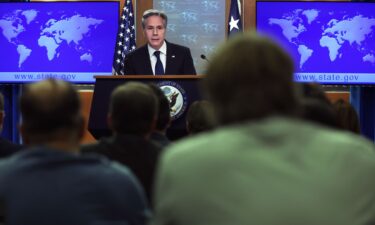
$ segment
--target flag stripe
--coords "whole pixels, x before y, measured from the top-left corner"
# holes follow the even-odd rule
[[[243,28],[242,27],[241,15],[240,11],[239,4],[238,0],[231,0],[229,17],[228,18],[228,37],[229,37],[239,32],[242,32]]]
[[[124,66],[124,59],[126,55],[136,49],[135,26],[134,19],[134,15],[132,1],[130,0],[126,0],[125,5],[123,9],[123,13],[120,19],[120,24],[118,30],[116,41],[116,45],[114,54],[113,65],[113,71],[112,71],[114,75],[123,75],[126,69]]]

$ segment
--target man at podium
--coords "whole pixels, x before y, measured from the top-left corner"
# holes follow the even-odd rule
[[[196,71],[193,62],[192,56],[189,48],[171,43],[166,41],[165,38],[168,17],[165,13],[154,9],[149,9],[144,12],[142,19],[142,24],[143,32],[147,40],[147,44],[128,54],[124,59],[125,75],[195,75]]]

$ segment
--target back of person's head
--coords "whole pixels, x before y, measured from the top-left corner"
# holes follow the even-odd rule
[[[158,108],[158,102],[153,90],[148,85],[138,82],[128,82],[117,87],[112,93],[110,101],[109,117],[110,119],[110,126],[115,133],[122,134],[129,134],[141,136],[147,136],[152,131],[157,116]]]
[[[258,119],[276,114],[289,115],[294,114],[298,104],[296,99],[293,81],[292,77],[293,73],[293,64],[291,58],[277,45],[269,39],[259,36],[254,33],[244,33],[230,39],[220,48],[212,59],[208,69],[206,78],[203,80],[204,84],[204,90],[213,104],[218,117],[218,122],[223,124],[237,122],[252,119]]]
[[[336,119],[339,127],[345,130],[348,130],[353,132],[357,134],[360,134],[360,124],[357,112],[356,111],[352,105],[348,102],[343,100],[344,99],[338,99],[333,105],[335,109],[336,113]]]
[[[315,123],[337,129],[337,124],[336,120],[335,111],[330,101],[326,95],[321,85],[317,83],[298,83],[296,86],[297,91],[299,94],[298,96],[301,103],[301,118],[314,123]]]
[[[315,99],[320,100],[327,103],[327,104],[331,104],[330,100],[329,100],[324,91],[322,86],[320,84],[316,83],[300,83],[298,84],[301,89],[302,93],[301,94],[303,98],[311,98]]]
[[[64,81],[60,80],[49,79],[42,81],[26,85],[20,98],[20,109],[22,117],[21,131],[26,144],[39,144],[55,140],[66,139],[71,139],[75,142],[78,142],[82,136],[83,128],[83,118],[80,110],[81,106],[80,98],[78,93],[72,85]]]
[[[152,83],[148,84],[153,91],[158,99],[159,105],[158,115],[156,124],[155,129],[159,131],[165,131],[168,126],[170,123],[171,118],[170,113],[170,104],[168,99],[160,88],[156,85]]]
[[[311,122],[326,126],[337,129],[338,124],[337,126],[335,111],[331,104],[328,103],[322,100],[315,98],[306,98],[301,101],[302,110],[302,118]]]
[[[194,134],[213,129],[215,123],[213,113],[213,109],[211,103],[208,101],[203,100],[201,101],[196,101],[191,104],[188,110],[186,117],[186,122],[187,132],[191,134]]]

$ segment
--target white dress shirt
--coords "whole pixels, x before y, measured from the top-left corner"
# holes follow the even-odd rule
[[[167,48],[165,40],[162,46],[161,46],[159,50],[156,50],[149,45],[148,46],[148,50],[151,63],[153,73],[155,76],[155,67],[157,59],[155,55],[154,54],[155,51],[160,51],[160,59],[163,65],[164,71],[165,73],[166,69],[166,60]]]

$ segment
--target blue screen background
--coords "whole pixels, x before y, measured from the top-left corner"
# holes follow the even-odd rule
[[[0,3],[0,82],[27,82],[52,77],[60,78],[79,83],[91,83],[95,81],[93,75],[111,74],[118,22],[119,2],[36,2],[34,3]]]
[[[277,41],[293,58],[295,65],[295,70],[297,75],[313,75],[304,77],[298,76],[295,77],[297,81],[315,81],[323,83],[375,83],[375,3],[333,2],[257,2],[257,13],[256,20],[257,31],[266,35]]]

